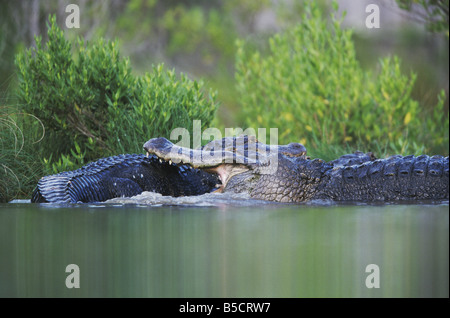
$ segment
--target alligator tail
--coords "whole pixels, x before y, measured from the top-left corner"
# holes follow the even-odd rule
[[[413,156],[393,156],[386,159],[378,159],[360,164],[335,167],[327,172],[317,194],[317,198],[324,198],[339,201],[386,201],[409,200],[442,200],[449,199],[449,157],[421,155],[417,157]]]

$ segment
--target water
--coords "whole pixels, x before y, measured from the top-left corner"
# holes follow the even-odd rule
[[[175,199],[152,194],[144,194],[132,199],[113,200],[107,203],[68,205],[13,203],[0,205],[0,297],[449,297],[449,202],[415,205],[340,205],[323,202],[302,205],[284,204],[272,204],[243,197],[213,194],[197,197]],[[65,271],[68,264],[77,264],[80,272],[80,288],[68,289],[65,283],[70,274]],[[374,272],[365,272],[368,264],[376,264],[379,269],[380,288],[366,288],[366,279]]]

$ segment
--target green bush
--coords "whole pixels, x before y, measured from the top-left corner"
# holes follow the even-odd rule
[[[380,60],[379,68],[375,74],[362,69],[356,58],[352,37],[352,31],[341,28],[341,21],[332,14],[330,20],[325,19],[320,9],[313,2],[308,2],[299,25],[271,38],[267,54],[249,50],[243,41],[238,41],[236,67],[237,88],[242,105],[245,124],[254,127],[277,127],[279,131],[279,143],[299,141],[314,153],[314,147],[323,148],[323,144],[344,146],[368,151],[382,149],[385,154],[434,153],[448,154],[448,136],[449,120],[448,113],[444,111],[445,92],[440,93],[438,105],[427,108],[411,98],[411,93],[414,88],[415,75],[406,76],[401,71],[400,62],[397,57],[387,57]]]
[[[19,84],[18,95],[24,111],[37,116],[47,129],[45,139],[39,146],[41,158],[46,158],[46,165],[53,170],[73,168],[91,160],[110,155],[127,152],[141,152],[143,143],[148,139],[157,136],[169,136],[171,130],[177,127],[192,128],[194,118],[202,121],[202,128],[208,126],[214,116],[217,106],[215,92],[204,92],[203,82],[190,80],[184,75],[176,76],[174,71],[166,71],[162,65],[155,66],[152,72],[139,77],[133,75],[129,60],[120,57],[117,43],[101,39],[86,43],[79,37],[75,45],[65,39],[63,31],[57,26],[55,17],[50,17],[48,28],[48,41],[44,47],[41,37],[36,38],[36,46],[16,56]]]

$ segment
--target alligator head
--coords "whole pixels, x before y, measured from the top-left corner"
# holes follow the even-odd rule
[[[291,143],[287,145],[267,145],[259,141],[253,136],[242,136],[238,137],[229,137],[213,141],[198,149],[192,149],[175,145],[165,138],[154,138],[145,143],[144,147],[145,151],[173,164],[189,164],[194,168],[218,175],[222,184],[218,191],[227,192],[248,192],[252,198],[285,202],[302,201],[308,199],[308,181],[304,190],[299,184],[299,179],[315,180],[321,178],[318,166],[322,165],[324,161],[311,161],[306,155],[306,148],[298,143]]]

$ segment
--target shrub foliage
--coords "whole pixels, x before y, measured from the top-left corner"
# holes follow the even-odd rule
[[[129,59],[121,57],[115,41],[108,41],[101,38],[86,44],[80,37],[74,44],[65,39],[63,31],[57,26],[55,17],[50,17],[48,27],[48,41],[44,46],[40,37],[36,38],[36,46],[16,56],[19,81],[18,95],[25,111],[38,117],[46,128],[45,140],[39,146],[47,164],[53,163],[53,170],[66,169],[100,157],[127,152],[141,152],[143,143],[148,139],[157,136],[169,136],[171,130],[177,127],[192,128],[192,120],[197,119],[202,121],[203,127],[207,126],[213,118],[217,107],[215,92],[204,90],[202,81],[192,81],[182,74],[178,77],[173,70],[166,71],[162,65],[154,66],[153,71],[139,77],[134,75],[131,69]]]
[[[299,141],[311,149],[325,143],[331,145],[346,145],[364,150],[373,150],[383,148],[386,153],[415,154],[427,152],[448,153],[448,138],[449,118],[444,109],[445,94],[442,90],[437,105],[421,105],[410,96],[414,88],[415,74],[407,75],[402,73],[400,60],[396,57],[387,57],[380,60],[378,69],[373,73],[362,69],[357,60],[352,39],[352,31],[341,28],[341,20],[331,13],[331,20],[325,19],[320,9],[312,2],[306,6],[304,14],[299,25],[269,39],[268,53],[264,54],[250,49],[241,41],[237,42],[236,78],[246,123],[250,126],[277,127],[279,131],[279,143]]]

